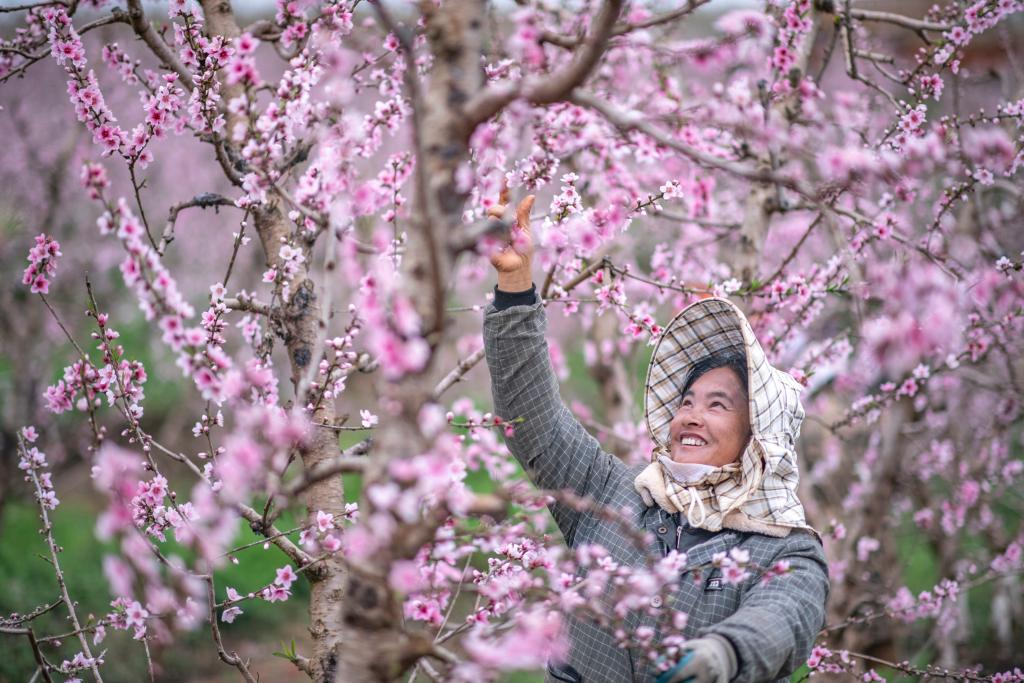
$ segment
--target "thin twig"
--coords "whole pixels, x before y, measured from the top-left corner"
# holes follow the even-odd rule
[[[211,633],[219,655],[220,659],[226,663],[237,668],[247,683],[258,683],[257,679],[251,674],[247,665],[236,652],[228,652],[224,646],[217,621],[215,591],[212,575],[208,574],[202,577],[207,584],[207,593],[209,605],[209,617],[211,628]]]
[[[155,248],[158,254],[162,256],[169,245],[174,239],[174,231],[177,218],[179,213],[188,208],[197,207],[204,208],[224,206],[236,206],[233,201],[217,193],[205,192],[195,195],[192,199],[170,207],[168,218],[159,244]],[[246,217],[249,211],[246,210]]]
[[[117,23],[128,23],[127,17],[123,11],[116,7],[111,15],[94,21],[77,30],[77,34],[81,35],[96,28],[110,24]],[[0,84],[4,83],[15,76],[21,76],[29,66],[45,58],[51,54],[50,49],[48,48],[33,56],[13,70],[0,78]]]
[[[242,245],[249,215],[249,209],[246,209],[241,222],[233,244],[232,252],[222,284],[226,287],[233,271],[234,265],[241,245]]]
[[[779,175],[767,169],[755,168],[703,152],[671,137],[667,133],[648,123],[638,111],[624,111],[590,93],[576,89],[568,99],[575,104],[591,109],[601,115],[611,124],[624,133],[635,131],[647,136],[664,146],[679,152],[701,166],[720,170],[735,176],[760,183],[777,183],[794,191],[808,198],[813,198],[813,192],[794,178]]]
[[[158,246],[151,231],[144,207],[140,195],[140,191],[145,182],[140,184],[136,178],[134,161],[128,163],[128,168],[135,199],[146,234],[151,246],[156,250]]]
[[[770,283],[783,274],[786,268],[789,264],[797,255],[805,242],[815,228],[819,225],[823,218],[824,214],[820,212],[815,219],[810,224],[807,229],[790,252],[772,275],[761,281],[764,286]]]
[[[155,675],[153,663],[148,643],[148,637],[143,637],[141,640],[143,645],[150,681],[150,683],[155,683]]]
[[[691,13],[711,0],[692,0],[681,7],[633,24],[626,22],[619,23],[611,30],[611,37],[618,37],[634,31],[653,27],[673,21]],[[539,40],[568,49],[574,49],[580,44],[579,39],[569,38],[551,31],[545,31]]]
[[[7,13],[25,10],[30,10],[55,5],[59,5],[68,8],[69,4],[63,0],[44,0],[42,2],[0,7],[0,13]]]
[[[59,316],[44,294],[39,293],[40,298],[43,302],[60,328],[79,355],[85,362],[89,362],[88,356],[78,344],[64,325]]]
[[[28,471],[33,483],[43,525],[43,531],[50,554],[50,559],[57,581],[61,596],[75,630],[81,631],[81,626],[75,608],[75,604],[70,597],[58,557],[58,549],[52,534],[52,527],[47,508],[43,501],[43,491],[35,467],[29,467]],[[97,683],[102,683],[102,677],[91,652],[88,640],[83,633],[79,632],[78,637],[84,655],[92,661],[90,667]],[[18,435],[18,448],[23,458],[29,460],[23,439]]]
[[[437,401],[446,390],[462,379],[466,373],[482,360],[485,354],[485,349],[481,347],[465,358],[459,361],[455,368],[451,371],[436,385],[431,393],[431,399]]]
[[[59,598],[49,605],[42,605],[36,608],[30,613],[13,617],[9,619],[0,616],[0,627],[7,627],[9,628],[16,627],[29,622],[50,611],[59,605],[63,603],[63,597],[57,597]]]

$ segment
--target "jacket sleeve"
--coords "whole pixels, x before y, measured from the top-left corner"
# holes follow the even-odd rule
[[[547,321],[542,302],[535,300],[530,305],[515,305],[499,310],[492,304],[486,308],[484,322],[484,346],[491,377],[495,413],[506,420],[524,418],[514,426],[514,435],[506,439],[507,446],[536,486],[543,489],[567,489],[580,496],[591,496],[602,503],[609,479],[626,467],[618,458],[603,452],[595,438],[589,434],[562,402],[550,360],[546,338]],[[579,513],[556,503],[551,506],[552,513],[567,542],[571,547]]]
[[[789,561],[790,572],[763,585],[759,578],[744,594],[739,609],[727,619],[702,629],[702,633],[713,633],[726,637],[733,645],[739,660],[739,672],[731,683],[753,683],[787,677],[805,662],[824,623],[826,602],[829,590],[827,565],[821,543],[809,533],[793,532],[787,539],[787,544],[772,561]]]

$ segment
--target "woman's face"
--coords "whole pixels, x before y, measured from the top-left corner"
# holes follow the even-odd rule
[[[671,448],[670,453],[672,460],[681,463],[696,463],[719,467],[735,461],[741,454],[750,436],[749,406],[740,381],[735,372],[726,366],[709,370],[695,381],[684,395],[678,411],[670,423]]]

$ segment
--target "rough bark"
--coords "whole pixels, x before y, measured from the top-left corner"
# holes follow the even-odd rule
[[[276,331],[283,341],[287,352],[293,389],[299,390],[304,376],[310,367],[318,362],[314,355],[323,334],[321,294],[305,268],[301,268],[292,279],[290,299],[275,317]],[[309,611],[309,629],[313,639],[313,650],[309,658],[313,679],[319,683],[334,681],[335,652],[340,635],[337,605],[342,602],[346,567],[341,557],[336,555],[318,564],[318,571],[306,572],[311,584]],[[268,267],[277,267],[282,237],[290,235],[290,228],[278,204],[272,201],[253,212],[254,224],[263,249]],[[309,513],[321,510],[340,516],[344,514],[345,498],[341,477],[332,477],[312,484],[301,497]],[[241,32],[228,0],[202,0],[206,34],[235,39]],[[328,429],[316,429],[300,453],[303,467],[306,471],[339,454],[339,446],[335,433]],[[310,418],[314,424],[334,423],[333,401],[324,401]],[[240,85],[224,86],[225,102],[243,93]],[[228,115],[227,130],[232,130],[236,115]],[[296,404],[305,405],[305,397],[296,395]]]

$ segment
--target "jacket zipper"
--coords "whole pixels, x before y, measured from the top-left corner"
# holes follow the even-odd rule
[[[675,548],[678,552],[679,549],[682,531],[681,517],[678,521],[676,529],[676,543]]]

